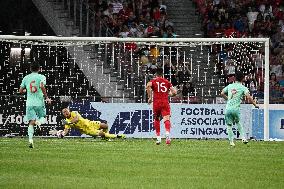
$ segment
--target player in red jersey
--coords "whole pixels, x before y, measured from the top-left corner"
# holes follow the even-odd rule
[[[148,103],[151,104],[153,99],[153,114],[154,124],[154,125],[156,132],[157,139],[156,144],[160,145],[161,141],[160,130],[160,117],[162,116],[164,121],[166,132],[166,143],[168,146],[171,142],[170,135],[170,129],[171,125],[170,120],[170,107],[168,99],[168,96],[175,96],[177,93],[177,91],[167,79],[163,78],[163,69],[161,68],[157,68],[156,73],[156,77],[149,82],[147,83],[147,87]],[[153,92],[153,98],[152,97],[152,90]]]

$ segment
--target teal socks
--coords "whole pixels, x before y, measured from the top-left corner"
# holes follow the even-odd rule
[[[228,137],[230,142],[233,142],[234,134],[233,133],[232,126],[227,125],[229,126],[227,126]]]
[[[242,139],[245,139],[244,135],[243,126],[242,127],[241,123],[237,123],[236,126],[237,124],[237,128],[239,132]]]
[[[29,143],[33,143],[33,138],[34,130],[34,126],[33,125],[29,125],[28,127],[28,131]]]

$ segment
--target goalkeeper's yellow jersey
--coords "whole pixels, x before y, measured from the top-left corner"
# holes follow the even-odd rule
[[[79,117],[78,122],[77,122],[73,124],[66,124],[65,127],[66,129],[70,129],[71,127],[76,128],[83,131],[87,130],[91,124],[90,121],[91,120],[85,119],[76,111],[73,111],[69,113],[71,114],[70,118],[66,118],[67,123],[71,123],[71,120],[75,118],[77,116]]]

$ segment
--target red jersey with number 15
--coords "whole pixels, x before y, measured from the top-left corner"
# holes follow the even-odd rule
[[[152,83],[153,97],[153,101],[154,105],[157,101],[160,102],[168,102],[168,96],[169,90],[172,86],[172,84],[166,79],[161,77],[157,77],[149,81]]]

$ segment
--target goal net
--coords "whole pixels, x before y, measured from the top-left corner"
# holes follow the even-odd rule
[[[92,103],[105,103],[105,106],[111,106],[112,110],[120,115],[118,119],[122,120],[122,112],[116,112],[115,103],[119,106],[123,103],[132,106],[142,107],[147,102],[145,86],[154,76],[157,67],[164,67],[164,77],[171,81],[178,90],[178,95],[170,99],[171,104],[183,106],[178,111],[184,116],[176,125],[183,124],[188,125],[199,122],[199,127],[181,129],[178,133],[199,133],[195,138],[202,137],[202,133],[212,133],[217,132],[221,130],[200,130],[203,124],[212,124],[214,119],[201,120],[203,115],[202,108],[212,110],[211,106],[222,106],[221,110],[215,109],[216,115],[223,111],[225,101],[220,96],[220,92],[226,85],[235,81],[234,72],[241,69],[247,78],[245,84],[261,106],[262,110],[252,110],[248,108],[244,108],[244,120],[250,120],[247,129],[248,137],[254,137],[268,140],[269,134],[269,39],[263,38],[150,38],[95,38],[38,36],[0,36],[0,53],[1,67],[0,86],[1,92],[0,129],[0,136],[13,134],[18,135],[26,135],[26,123],[24,119],[25,109],[25,96],[17,94],[22,78],[30,72],[29,67],[30,62],[35,61],[39,62],[41,66],[41,73],[47,77],[47,85],[48,93],[54,102],[47,106],[48,113],[46,125],[42,128],[40,135],[48,135],[48,131],[52,128],[61,128],[61,109],[68,106],[76,108],[81,111],[86,118],[101,120],[100,111],[90,108]],[[122,126],[111,128],[111,132],[124,132],[137,129],[142,133],[153,129],[150,115],[144,118],[143,109],[139,114],[141,121],[133,117],[138,109],[133,109],[134,113],[129,113],[129,123],[121,130]],[[194,107],[199,108],[197,119],[193,118],[194,114]],[[141,122],[146,120],[150,124],[145,128]],[[225,122],[221,118],[216,118],[215,122]],[[212,137],[218,139],[218,134]],[[172,112],[177,108],[172,107]]]

